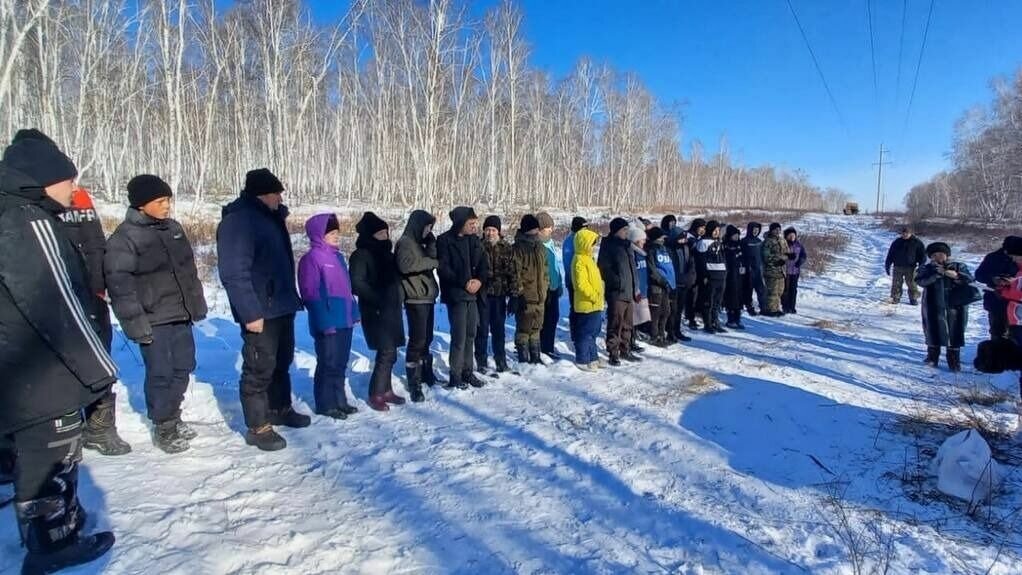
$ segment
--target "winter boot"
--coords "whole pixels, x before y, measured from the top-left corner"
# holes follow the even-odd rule
[[[270,424],[276,426],[281,426],[293,428],[301,428],[308,427],[311,423],[311,417],[297,412],[291,406],[280,410],[270,410],[268,414],[268,419]]]
[[[476,367],[476,371],[484,374],[488,372],[488,358],[484,356],[480,357],[477,356],[475,361]]]
[[[343,411],[337,408],[333,408],[322,411],[316,411],[317,414],[337,420],[343,420],[347,419],[347,414]]]
[[[631,351],[627,353],[622,355],[621,359],[628,362],[637,363],[643,361],[643,358]]]
[[[176,429],[178,436],[187,441],[190,441],[198,437],[198,433],[193,428],[179,418],[176,421]]]
[[[630,346],[630,351],[635,354],[643,353],[647,350],[641,346],[640,346],[633,342]]]
[[[373,395],[369,397],[367,402],[371,409],[378,411],[389,411],[390,407],[382,395]]]
[[[542,353],[541,351],[541,347],[539,343],[529,343],[529,355],[530,359],[529,363],[537,365],[543,365],[541,357]]]
[[[462,381],[472,387],[476,388],[480,388],[484,386],[485,382],[480,379],[471,371],[467,371],[462,374]]]
[[[249,429],[245,436],[245,443],[251,446],[254,446],[263,451],[275,451],[283,449],[287,446],[285,439],[275,432],[271,425],[267,423],[260,427],[255,429]]]
[[[509,370],[506,358],[504,357],[498,357],[495,359],[496,367],[496,371],[499,373],[503,373]]]
[[[717,333],[715,325],[708,312],[703,314],[703,330],[708,333],[713,334]]]
[[[621,365],[621,362],[619,356],[615,354],[611,354],[609,357],[608,364],[610,366],[616,367]]]
[[[115,394],[109,393],[96,404],[92,412],[88,417],[82,439],[84,448],[97,451],[102,455],[109,456],[118,456],[132,452],[131,446],[118,435],[116,428],[115,405]]]
[[[960,372],[961,368],[960,349],[956,348],[948,348],[946,356],[949,369],[953,372]]]
[[[918,301],[915,299],[910,299],[909,301],[909,305],[913,306],[917,306],[918,305]]]
[[[468,384],[462,381],[461,374],[452,371],[450,374],[450,379],[449,383],[444,386],[448,389],[457,389],[461,390],[468,389]]]
[[[358,408],[355,407],[349,404],[345,403],[345,404],[339,406],[337,409],[345,414],[349,416],[358,412]]]
[[[755,317],[755,316],[759,315],[756,309],[751,305],[747,305],[746,308],[747,313],[751,316]]]
[[[422,391],[421,372],[422,365],[416,362],[406,363],[407,386],[410,395],[411,401],[416,403],[423,402],[425,398]]]
[[[697,330],[701,327],[700,326],[697,321],[693,318],[688,321],[688,327],[692,330]]]
[[[676,337],[677,341],[683,343],[692,341],[691,337],[687,336],[684,332],[680,331],[679,331],[675,334],[675,339]]]
[[[925,364],[935,368],[939,364],[940,352],[940,348],[933,346],[928,346],[927,351],[927,355],[924,361]]]
[[[397,395],[393,390],[388,390],[380,396],[385,402],[394,405],[402,405],[406,403],[405,398]]]
[[[177,420],[173,420],[161,423],[155,423],[152,432],[153,445],[168,454],[174,454],[183,452],[190,448],[188,441],[178,435],[177,430]]]
[[[423,360],[421,366],[421,376],[422,382],[431,387],[437,384],[443,385],[446,383],[441,377],[437,376],[433,369],[433,359],[432,355],[427,355]]]
[[[525,345],[516,343],[516,348],[517,360],[519,364],[525,365],[530,363],[530,355],[528,347]]]
[[[73,493],[63,494],[15,504],[15,511],[23,543],[28,551],[23,563],[21,573],[30,575],[54,573],[63,569],[88,563],[104,555],[114,545],[115,537],[111,532],[101,532],[86,536],[79,534],[84,521],[84,513],[80,508]]]

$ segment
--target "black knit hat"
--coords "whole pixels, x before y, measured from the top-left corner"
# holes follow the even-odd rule
[[[715,220],[711,220],[705,223],[705,237],[712,237],[714,231],[720,228],[720,223]]]
[[[629,224],[624,218],[618,217],[611,220],[609,225],[610,231],[610,235],[614,235],[623,228],[627,228]]]
[[[668,214],[663,217],[661,221],[660,227],[664,229],[665,231],[676,224],[677,220],[676,216],[672,214]]]
[[[285,190],[282,183],[268,168],[260,168],[249,171],[246,175],[245,186],[241,193],[245,194],[255,196],[277,193],[281,193]]]
[[[1007,236],[1003,242],[1003,248],[1008,255],[1017,256],[1022,256],[1022,237],[1018,236]]]
[[[536,216],[532,214],[526,214],[521,218],[519,229],[523,234],[527,233],[531,231],[540,229],[540,224]]]
[[[324,231],[324,235],[328,234],[333,231],[336,231],[340,229],[339,222],[337,218],[336,214],[330,214],[327,220],[326,225]]]
[[[776,230],[780,230],[782,227],[780,223],[774,222],[769,225],[768,232],[772,232]]]
[[[588,225],[588,221],[583,217],[579,216],[576,216],[572,219],[570,229],[572,233],[576,233]]]
[[[146,174],[136,176],[129,181],[127,185],[129,204],[132,208],[140,208],[152,201],[161,198],[173,196],[172,190],[168,184],[158,176]]]
[[[654,226],[646,231],[647,239],[650,242],[655,242],[665,236],[665,233],[662,228]]]
[[[359,235],[366,236],[371,236],[380,231],[389,228],[388,223],[372,212],[369,211],[364,213],[361,219],[356,225],[356,231]]]
[[[46,187],[61,182],[75,179],[79,173],[69,157],[63,153],[49,137],[36,129],[24,129],[18,131],[3,155],[3,163],[28,177],[41,187]]]
[[[483,229],[490,228],[490,227],[495,228],[499,231],[502,229],[502,223],[500,218],[496,215],[490,215],[484,220]]]
[[[926,247],[926,254],[928,257],[933,255],[933,254],[942,252],[943,253],[950,257],[951,251],[949,245],[943,242],[933,242]]]
[[[797,230],[792,226],[790,226],[784,230],[782,236],[786,237],[790,234],[796,234],[797,236]]]
[[[694,235],[696,234],[697,230],[701,227],[705,227],[707,224],[706,220],[702,218],[695,218],[691,223],[689,228],[689,232]]]

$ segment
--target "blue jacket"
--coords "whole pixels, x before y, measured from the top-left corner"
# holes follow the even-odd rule
[[[665,246],[660,244],[656,244],[649,247],[647,251],[655,263],[656,269],[659,273],[655,277],[664,279],[671,290],[675,290],[677,286],[677,281],[673,259]]]
[[[647,253],[632,245],[633,257],[635,258],[637,273],[636,289],[644,298],[648,296],[648,289],[649,283],[648,278]]]
[[[271,319],[296,313],[303,306],[297,290],[295,264],[290,236],[285,223],[288,212],[284,205],[274,212],[255,196],[243,195],[223,208],[221,221],[217,230],[217,252],[219,277],[226,291],[234,317],[242,325],[261,319]]]
[[[564,283],[569,286],[572,286],[571,273],[571,267],[574,259],[575,247],[574,245],[575,233],[573,232],[566,237],[562,245],[562,263],[564,271]]]
[[[558,291],[562,289],[563,283],[561,272],[558,268],[556,260],[555,244],[552,239],[544,242],[547,254],[549,291]]]

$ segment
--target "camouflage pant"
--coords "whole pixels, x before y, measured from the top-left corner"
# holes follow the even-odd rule
[[[766,286],[766,312],[777,312],[781,311],[781,299],[784,292],[785,283],[785,279],[782,275],[781,277],[765,277],[764,279]]]
[[[515,343],[517,347],[527,347],[531,344],[540,344],[540,334],[544,318],[544,304],[535,304],[529,303],[521,310],[516,313],[516,320]]]
[[[891,298],[892,302],[898,302],[901,297],[903,284],[907,284],[910,300],[916,302],[919,298],[919,290],[915,282],[915,268],[896,266],[893,269],[892,277]]]

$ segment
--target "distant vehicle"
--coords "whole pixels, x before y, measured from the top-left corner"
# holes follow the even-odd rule
[[[859,215],[859,207],[858,203],[852,202],[848,202],[843,209],[843,215]]]

